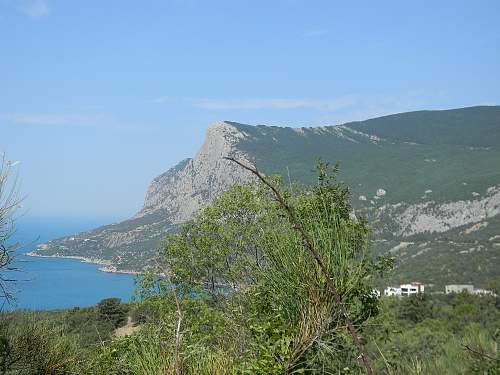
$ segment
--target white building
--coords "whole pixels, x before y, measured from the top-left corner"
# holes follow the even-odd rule
[[[384,291],[384,295],[387,296],[400,296],[401,294],[401,288],[395,287],[387,287]]]
[[[387,296],[407,296],[417,294],[423,294],[424,292],[424,285],[418,282],[413,282],[409,284],[403,284],[399,286],[401,287],[387,287],[384,291],[384,295]]]
[[[495,297],[497,296],[494,292],[490,290],[487,290],[479,288],[478,289],[474,289],[472,293],[478,295],[484,296],[485,295],[489,295]]]
[[[424,293],[424,285],[418,282],[413,282],[409,284],[404,284],[400,285],[401,293],[401,295],[405,295],[422,294]]]
[[[480,288],[474,288],[474,286],[470,284],[452,284],[450,285],[446,285],[445,288],[445,293],[448,294],[466,292],[471,294],[480,295],[482,296],[487,295],[496,296],[496,295],[493,291]]]
[[[464,292],[470,293],[474,293],[474,286],[470,284],[453,284],[449,285],[445,285],[445,294],[459,293]]]

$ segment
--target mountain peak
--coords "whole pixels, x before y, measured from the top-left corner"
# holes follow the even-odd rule
[[[246,155],[237,149],[238,142],[246,136],[230,123],[222,121],[211,124],[208,128],[204,142],[194,158],[185,160],[154,179],[148,190],[143,208],[135,217],[141,217],[159,210],[166,210],[173,223],[177,223],[185,221],[192,217],[202,206],[211,201],[218,195],[236,182],[244,183],[250,180],[251,176],[246,172],[228,162],[224,157],[230,155],[237,156],[242,160],[247,160]]]

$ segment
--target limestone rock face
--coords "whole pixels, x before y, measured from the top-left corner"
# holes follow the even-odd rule
[[[148,190],[143,208],[135,217],[139,218],[161,209],[166,210],[173,223],[181,223],[193,217],[196,212],[234,184],[243,184],[252,180],[252,175],[238,166],[224,159],[227,156],[233,156],[244,162],[248,162],[246,155],[236,149],[237,142],[246,136],[232,125],[225,122],[219,122],[209,126],[204,143],[194,158],[183,161],[175,167],[154,179]]]
[[[430,200],[416,204],[399,203],[395,205],[387,205],[380,207],[379,217],[385,216],[396,225],[393,235],[406,237],[422,233],[442,233],[452,229],[466,225],[475,224],[500,214],[500,185],[488,187],[485,196],[470,200],[462,200],[451,202],[440,203]]]
[[[442,204],[436,204],[432,201],[408,207],[396,220],[400,226],[400,234],[405,236],[425,232],[445,232],[451,229],[465,225],[476,223],[497,215],[500,213],[500,186],[495,186],[488,189],[487,195],[481,199],[451,202]]]

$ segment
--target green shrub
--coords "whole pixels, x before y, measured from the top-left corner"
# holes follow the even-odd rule
[[[126,321],[127,315],[125,310],[119,298],[108,298],[100,301],[97,305],[98,318],[102,321],[111,323],[115,328],[119,326]]]
[[[81,352],[72,340],[64,334],[62,327],[45,320],[38,320],[28,314],[15,324],[4,320],[2,324],[1,336],[0,373],[7,374],[44,374],[57,375],[72,374],[79,371],[82,360]]]

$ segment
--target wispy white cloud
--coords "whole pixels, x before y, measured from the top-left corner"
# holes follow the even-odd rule
[[[401,93],[397,95],[393,94],[381,93],[352,94],[329,98],[178,98],[171,96],[162,96],[149,101],[153,103],[168,105],[183,105],[209,111],[254,111],[269,110],[280,111],[288,118],[287,111],[296,110],[307,110],[312,122],[320,124],[329,123],[339,123],[365,119],[402,112],[425,109],[441,109],[448,101],[448,94],[444,91],[418,89]]]
[[[32,18],[40,18],[47,17],[50,13],[50,8],[48,2],[45,0],[26,0],[20,8],[21,11],[27,15]]]
[[[355,101],[353,97],[348,96],[332,99],[298,99],[278,98],[256,99],[200,99],[193,102],[194,106],[205,109],[214,110],[249,110],[270,109],[274,109],[278,110],[283,109],[315,109],[334,110],[346,107],[352,105]]]
[[[243,98],[239,99],[207,98],[187,98],[181,99],[165,96],[153,99],[152,102],[158,104],[171,103],[180,101],[185,102],[194,107],[209,110],[259,110],[270,109],[277,110],[300,109],[314,109],[335,110],[355,104],[355,98],[352,96],[346,96],[330,99],[285,98]]]
[[[317,123],[341,123],[353,121],[358,121],[397,113],[421,110],[446,109],[456,107],[456,105],[447,105],[449,98],[447,91],[411,90],[398,95],[386,94],[374,94],[358,95],[354,104],[348,108],[338,111],[322,111],[317,119]]]
[[[17,126],[21,127],[24,126],[39,127],[82,128],[107,130],[130,131],[142,131],[149,128],[154,128],[157,124],[142,121],[137,122],[126,119],[109,112],[87,112],[83,111],[79,112],[71,112],[66,112],[48,113],[26,112],[0,112],[0,125]]]
[[[93,115],[70,114],[52,113],[49,114],[45,113],[0,113],[0,119],[4,121],[16,124],[29,125],[60,126],[96,126],[110,120],[107,116],[101,114]]]

